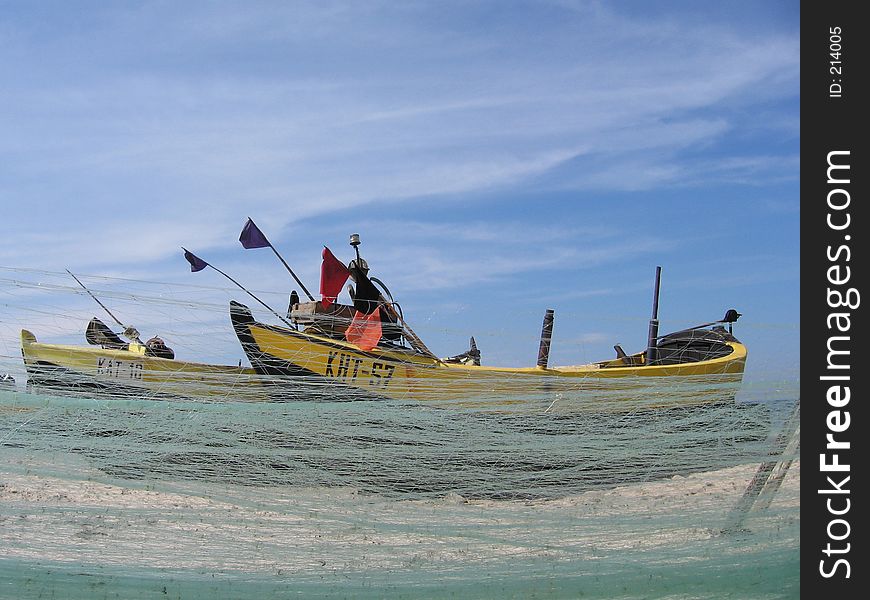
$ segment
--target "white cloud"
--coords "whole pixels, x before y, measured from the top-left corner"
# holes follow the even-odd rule
[[[613,170],[638,159],[619,154],[643,149],[676,150],[719,136],[729,128],[724,118],[694,119],[685,112],[708,108],[780,76],[797,78],[796,39],[771,36],[760,42],[714,28],[681,31],[677,21],[637,23],[600,8],[583,7],[582,18],[564,21],[545,35],[527,30],[522,23],[460,35],[455,30],[428,27],[429,6],[400,10],[336,3],[320,9],[316,4],[286,7],[278,3],[240,12],[227,5],[202,14],[190,7],[180,8],[178,18],[164,23],[163,7],[108,11],[125,33],[144,37],[150,24],[162,23],[161,44],[211,65],[226,43],[237,55],[268,62],[267,72],[231,64],[217,70],[173,68],[167,56],[148,46],[138,54],[125,46],[117,60],[133,69],[107,69],[107,58],[85,71],[87,80],[64,79],[51,86],[16,84],[6,91],[5,112],[18,115],[3,146],[16,170],[51,176],[84,188],[78,177],[106,179],[107,188],[92,200],[135,203],[145,198],[162,211],[189,215],[209,207],[218,221],[242,201],[277,212],[292,199],[294,208],[285,212],[284,220],[342,210],[367,201],[475,191],[539,175],[579,155],[607,153]],[[653,163],[642,169],[623,169],[622,189],[641,189],[673,178],[671,167]],[[119,34],[99,29],[95,39],[60,40],[44,51],[50,57],[75,42],[84,47],[120,43]],[[577,185],[606,185],[614,179],[602,168],[576,178]],[[296,64],[306,50],[314,50],[325,68],[300,72]],[[263,52],[283,50],[289,53],[278,65]],[[114,225],[120,218],[109,211],[97,219]],[[353,53],[364,41],[370,45],[361,58]],[[123,183],[135,188],[130,201],[124,197]],[[56,193],[48,193],[45,202],[60,202]]]

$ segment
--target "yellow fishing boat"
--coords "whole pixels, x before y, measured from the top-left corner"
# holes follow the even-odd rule
[[[368,395],[413,400],[469,400],[484,395],[506,401],[541,392],[549,394],[582,390],[630,390],[651,385],[654,379],[662,386],[666,380],[710,384],[741,382],[747,354],[745,346],[721,326],[695,328],[658,338],[652,363],[647,361],[648,351],[584,365],[550,367],[542,360],[536,366],[514,368],[483,366],[479,364],[473,340],[471,350],[457,357],[438,358],[421,348],[407,347],[384,341],[367,351],[335,334],[350,325],[349,307],[334,304],[324,310],[318,301],[312,306],[297,306],[291,313],[295,322],[311,321],[307,329],[300,330],[257,322],[246,306],[234,302],[231,306],[231,319],[237,335],[255,371],[261,375],[297,378],[308,382],[321,380]],[[703,402],[703,398],[692,396],[694,402]]]
[[[250,368],[175,360],[174,353],[157,337],[146,342],[136,341],[125,342],[98,319],[94,317],[89,324],[85,336],[91,346],[40,343],[31,331],[21,330],[21,348],[29,386],[37,386],[65,394],[72,392],[109,392],[115,397],[146,397],[163,398],[180,397],[213,399],[228,398],[263,399],[256,372]]]
[[[258,322],[246,305],[232,301],[230,314],[233,327],[254,370],[260,375],[281,378],[283,386],[330,384],[338,395],[350,391],[358,395],[416,400],[473,400],[485,395],[496,402],[528,401],[529,395],[592,390],[633,390],[623,396],[639,398],[638,387],[655,387],[661,389],[674,382],[662,403],[718,401],[723,398],[700,392],[698,386],[740,383],[747,355],[746,347],[735,338],[730,327],[741,315],[732,309],[720,320],[659,337],[658,332],[658,301],[661,269],[657,268],[653,312],[647,349],[630,356],[616,345],[617,358],[582,365],[549,367],[548,363],[554,311],[545,314],[537,365],[511,368],[483,366],[473,337],[469,351],[447,359],[435,356],[405,322],[399,306],[381,280],[368,276],[368,265],[359,255],[359,235],[353,234],[351,241],[357,257],[346,266],[324,248],[321,270],[321,300],[300,303],[295,291],[283,326]],[[337,304],[337,294],[349,278],[357,285],[347,287],[354,305]],[[208,264],[200,260],[196,268]]]

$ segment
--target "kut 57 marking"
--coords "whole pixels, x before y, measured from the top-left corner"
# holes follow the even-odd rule
[[[370,362],[362,358],[336,351],[328,353],[325,371],[324,375],[349,382],[362,378],[368,377],[369,385],[384,388],[388,386],[395,370],[395,366],[375,361]]]

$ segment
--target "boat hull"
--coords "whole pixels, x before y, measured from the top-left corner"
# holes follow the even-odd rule
[[[518,402],[547,402],[582,393],[586,401],[599,400],[612,403],[617,399],[643,398],[650,402],[648,390],[659,390],[651,400],[665,405],[722,401],[723,393],[732,397],[742,378],[746,357],[746,348],[737,341],[727,343],[727,354],[708,360],[681,364],[641,365],[642,355],[630,357],[632,365],[618,366],[614,360],[579,366],[556,367],[503,368],[447,363],[411,350],[393,347],[364,351],[350,343],[256,322],[247,306],[231,303],[231,317],[235,331],[253,367],[259,374],[283,377],[288,381],[320,382],[321,387],[330,386],[333,392],[398,399],[436,401],[490,401],[494,404]]]
[[[22,354],[27,374],[28,386],[51,390],[60,394],[81,393],[107,393],[117,397],[128,396],[159,398],[173,397],[217,399],[239,397],[253,399],[269,399],[262,391],[260,379],[254,370],[249,368],[181,361],[144,355],[133,351],[81,346],[40,343],[31,332],[22,329],[21,336]]]

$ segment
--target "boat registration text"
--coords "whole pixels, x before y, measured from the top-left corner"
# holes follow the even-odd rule
[[[324,375],[347,381],[355,381],[359,378],[368,378],[369,385],[387,388],[395,370],[395,366],[376,361],[370,362],[362,358],[339,352],[328,352]]]
[[[144,367],[142,362],[118,360],[106,357],[97,357],[96,371],[98,376],[119,379],[134,379],[141,380]]]

